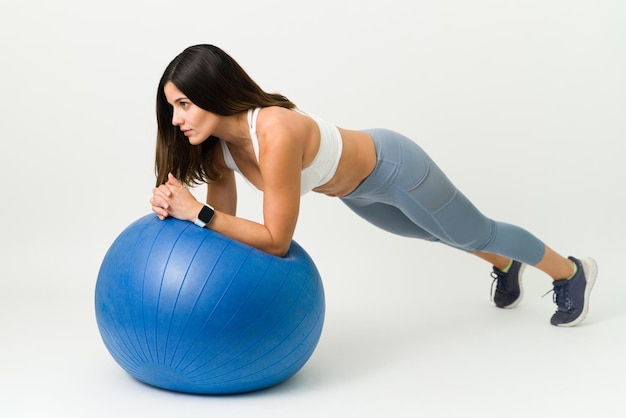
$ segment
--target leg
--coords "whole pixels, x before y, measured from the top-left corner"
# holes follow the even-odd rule
[[[522,277],[525,267],[525,265],[506,257],[494,253],[474,252],[473,254],[489,262],[494,266],[492,274],[493,279],[491,296],[496,306],[500,308],[510,309],[515,307],[521,302],[523,295],[523,288]],[[564,278],[571,277],[574,272],[573,262],[560,256],[547,246],[544,252],[544,256],[537,266],[543,267],[543,271],[555,278]],[[493,287],[495,283],[495,293]]]
[[[575,273],[575,265],[571,260],[560,255],[546,245],[544,257],[542,259],[535,267],[549,275],[554,280],[561,280],[570,278]]]
[[[510,265],[511,259],[494,253],[478,252],[473,252],[472,254],[488,262],[500,270],[504,270]]]
[[[439,241],[456,248],[471,252],[495,253],[532,265],[539,263],[544,255],[544,244],[529,232],[517,226],[495,221],[486,217],[461,193],[426,153],[413,141],[397,133],[386,130],[368,130],[375,143],[377,155],[377,164],[374,170],[354,192],[340,199],[356,212],[374,224],[396,234]]]
[[[379,228],[391,233],[402,236],[421,239],[429,241],[438,241],[434,236],[417,225],[403,214],[398,208],[390,205],[378,202],[368,202],[367,200],[355,199],[342,199],[347,206],[360,217]]]
[[[369,132],[374,140],[377,153],[377,164],[374,170],[355,191],[341,199],[362,216],[378,226],[401,235],[412,236],[438,241],[474,254],[492,263],[497,270],[504,269],[514,260],[508,273],[499,270],[498,283],[501,276],[519,276],[524,265],[533,265],[554,279],[555,300],[559,309],[551,321],[554,325],[567,326],[575,325],[584,319],[588,306],[588,298],[597,270],[593,259],[579,260],[560,256],[532,234],[520,227],[487,218],[457,189],[440,169],[417,144],[404,136],[385,130],[370,130]]]
[[[575,268],[573,262],[567,258],[563,257],[546,245],[543,258],[533,267],[535,267],[549,275],[554,280],[562,280],[571,277],[574,273]],[[511,259],[494,253],[478,252],[471,253],[487,261],[500,270],[504,270],[510,263]]]

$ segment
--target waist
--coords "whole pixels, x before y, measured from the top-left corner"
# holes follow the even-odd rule
[[[342,139],[339,129],[336,126],[319,119],[312,117],[316,122],[319,128],[320,134],[320,142],[318,151],[311,164],[302,170],[301,175],[301,195],[305,194],[314,189],[325,184],[332,179],[337,170],[342,153],[343,146]]]

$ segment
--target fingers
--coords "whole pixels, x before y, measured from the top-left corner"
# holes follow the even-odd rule
[[[160,220],[165,220],[169,215],[167,211],[160,207],[153,205],[152,204],[152,209],[153,211],[157,216]]]
[[[153,189],[153,194],[158,192],[159,193],[168,198],[172,196],[172,190],[168,186],[167,184],[163,184],[157,187],[158,188]]]
[[[169,201],[172,196],[172,191],[166,186],[162,185],[153,189],[153,195],[150,200],[154,205],[162,207],[166,210],[169,206]]]
[[[153,195],[150,201],[153,210],[161,220],[168,217],[172,217],[184,220],[195,219],[198,210],[196,206],[198,202],[188,189],[177,179],[169,172],[168,179],[165,183],[153,188]]]
[[[183,186],[182,182],[175,177],[172,173],[168,173],[168,181],[165,183],[167,184],[175,186],[181,187]]]
[[[162,220],[163,220],[169,216],[168,210],[170,207],[168,200],[172,194],[170,189],[166,185],[162,185],[153,189],[153,195],[150,201],[151,206],[154,213]]]
[[[152,196],[154,197],[150,199],[150,203],[153,211],[162,221],[169,216],[168,210],[169,204],[165,201],[156,196]]]

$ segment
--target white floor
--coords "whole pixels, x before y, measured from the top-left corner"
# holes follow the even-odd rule
[[[174,417],[245,417],[439,417],[472,416],[480,417],[583,416],[624,417],[622,380],[626,365],[626,318],[621,305],[625,286],[619,283],[618,254],[605,253],[600,261],[600,274],[593,296],[593,305],[587,320],[577,328],[563,330],[547,324],[553,308],[550,296],[540,297],[550,284],[532,269],[526,276],[526,299],[517,309],[504,311],[489,304],[489,278],[482,264],[441,247],[419,246],[420,278],[392,271],[380,281],[384,269],[380,263],[364,263],[352,277],[326,277],[327,310],[326,323],[319,346],[309,362],[294,378],[272,389],[245,395],[220,397],[187,395],[159,390],[140,383],[126,374],[112,359],[101,342],[95,322],[92,303],[94,279],[99,263],[98,257],[78,259],[74,265],[54,257],[39,259],[36,265],[21,264],[21,269],[7,271],[15,279],[0,295],[0,371],[0,417]],[[74,288],[53,285],[63,272]],[[442,270],[438,265],[444,255],[455,263]],[[34,274],[46,274],[46,284],[30,280]],[[395,255],[384,253],[393,264]]]

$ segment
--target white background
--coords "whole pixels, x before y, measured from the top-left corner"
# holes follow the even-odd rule
[[[625,416],[623,377],[626,372],[626,338],[624,253],[625,215],[623,142],[626,137],[626,3],[618,0],[480,0],[408,1],[404,0],[230,1],[111,0],[106,2],[5,0],[0,4],[0,171],[0,417],[244,417],[272,417]],[[489,300],[490,265],[443,246],[387,235],[357,218],[336,199],[310,194],[305,197],[295,238],[314,258],[325,284],[327,310],[325,327],[317,350],[302,370],[285,384],[259,393],[229,397],[193,396],[157,390],[136,382],[117,366],[102,344],[95,321],[92,293],[102,256],[122,229],[148,211],[153,178],[156,85],[167,63],[189,44],[214,43],[233,55],[264,89],[284,93],[302,109],[347,128],[388,127],[410,136],[425,148],[456,183],[488,216],[527,227],[563,255],[594,256],[601,267],[588,320],[573,330],[549,326],[553,309],[549,280],[534,269],[527,272],[525,301],[514,311],[497,310]],[[261,197],[242,183],[240,215],[259,220]]]

